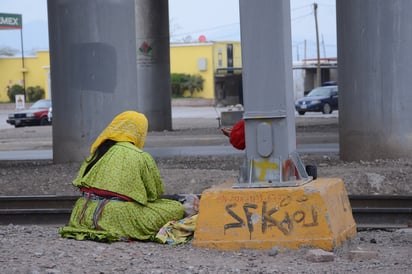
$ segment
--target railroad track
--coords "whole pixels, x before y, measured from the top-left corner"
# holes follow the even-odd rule
[[[78,197],[76,196],[0,196],[0,225],[17,224],[67,224],[74,203]],[[357,224],[358,229],[378,229],[403,228],[412,226],[412,195],[350,195],[349,198],[352,209],[354,219]]]
[[[358,229],[366,228],[399,228],[412,227],[412,195],[349,195],[349,199],[351,206],[353,216],[357,225]]]

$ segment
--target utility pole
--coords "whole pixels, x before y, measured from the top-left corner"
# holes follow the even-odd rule
[[[322,35],[322,44],[323,54],[324,58],[327,58],[326,53],[325,44],[323,34]]]
[[[296,45],[297,61],[299,61],[300,60],[299,55],[299,44]]]
[[[304,63],[306,63],[307,55],[307,47],[306,38],[304,41]]]
[[[317,53],[317,70],[316,75],[317,73],[316,85],[317,87],[321,85],[321,78],[320,59],[320,52],[319,39],[318,28],[317,11],[317,7],[318,7],[317,3],[314,3],[314,15],[315,21],[316,35]]]

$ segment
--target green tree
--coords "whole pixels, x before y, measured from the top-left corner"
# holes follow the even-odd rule
[[[181,73],[175,73],[171,74],[171,82],[172,96],[176,98],[183,97],[183,95],[185,91],[189,91],[190,92],[190,96],[192,97],[195,91],[199,91],[203,90],[203,86],[204,80],[201,75],[192,75]]]
[[[204,80],[201,75],[187,75],[187,77],[183,83],[183,90],[188,90],[190,91],[190,95],[193,96],[194,92],[203,90],[203,86]]]
[[[184,82],[187,77],[187,75],[182,73],[172,73],[171,76],[171,83],[172,97],[179,98],[179,97],[183,97],[184,90],[182,86]]]

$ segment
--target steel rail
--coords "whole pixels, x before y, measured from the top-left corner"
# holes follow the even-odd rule
[[[0,225],[17,224],[64,224],[68,222],[72,208],[78,196],[0,196]],[[412,226],[412,195],[349,195],[349,199],[352,210],[353,216],[357,225],[358,229],[380,229],[403,228]]]
[[[349,195],[350,202],[353,216],[357,224],[358,229],[366,228],[397,228],[412,227],[412,195]]]

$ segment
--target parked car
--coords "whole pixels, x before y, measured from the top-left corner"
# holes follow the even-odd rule
[[[51,100],[47,99],[42,99],[37,101],[28,109],[14,112],[9,114],[6,122],[17,127],[29,126],[42,125],[50,125],[48,118],[48,112],[51,107]]]
[[[312,90],[304,97],[295,101],[295,108],[297,112],[301,115],[303,115],[307,112],[321,112],[325,114],[330,114],[334,110],[338,110],[338,86],[324,86],[318,87]]]

